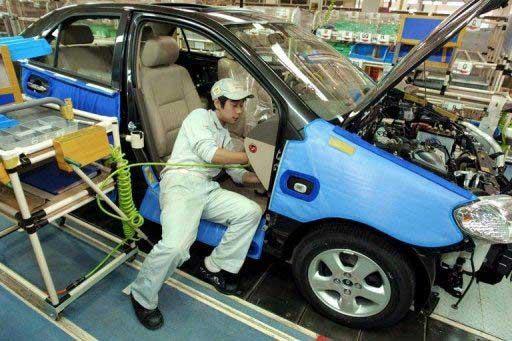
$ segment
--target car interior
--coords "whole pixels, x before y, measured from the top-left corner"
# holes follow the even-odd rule
[[[102,20],[107,21],[110,26],[117,27],[118,19],[105,18],[103,19],[89,19],[79,20],[63,25],[59,42],[56,66],[55,63],[55,53],[39,58],[39,61],[45,64],[51,65],[59,69],[83,75],[104,84],[111,84],[111,79],[115,37],[107,37],[95,36],[91,27],[98,23]],[[47,37],[55,52],[57,42],[58,28],[52,34]]]
[[[275,116],[271,97],[242,66],[210,40],[195,33],[163,23],[150,22],[144,25],[140,34],[137,64],[137,86],[142,94],[141,98],[144,109],[147,125],[144,130],[151,133],[157,161],[166,161],[171,154],[174,142],[183,121],[190,112],[197,108],[213,108],[210,93],[211,86],[219,79],[230,77],[240,80],[255,97],[246,100],[244,114],[236,124],[227,126],[237,151],[244,151],[244,140],[265,121],[275,121],[275,137],[277,137],[277,114]],[[217,180],[223,188],[237,192],[257,202],[265,210],[268,200],[268,195],[263,188],[246,187],[236,184],[227,176],[221,174]],[[265,167],[270,175],[273,156],[265,158]],[[259,175],[251,158],[255,172]]]

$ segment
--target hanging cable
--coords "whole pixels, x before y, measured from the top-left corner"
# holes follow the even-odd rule
[[[470,289],[474,281],[475,277],[475,271],[474,258],[474,254],[475,250],[473,249],[471,253],[470,264],[471,262],[471,270],[472,270],[471,274],[471,278],[469,283],[467,287],[459,298],[456,303],[452,305],[453,310],[454,309],[458,309],[458,307],[461,302],[466,295],[467,293]]]

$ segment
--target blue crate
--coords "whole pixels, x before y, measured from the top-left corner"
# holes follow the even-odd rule
[[[389,63],[390,65],[393,61],[394,54],[391,50],[389,46],[383,45],[365,44],[361,43],[357,43],[352,46],[349,54],[349,58],[359,59],[374,62]],[[375,54],[379,55],[381,57],[375,57]]]
[[[0,114],[0,130],[4,130],[18,125],[20,123],[17,120],[9,118],[4,115]]]
[[[0,38],[0,45],[4,45],[8,47],[11,58],[11,60],[15,61],[43,56],[51,53],[52,49],[46,40],[41,38],[24,38],[17,36],[15,37],[10,37]]]

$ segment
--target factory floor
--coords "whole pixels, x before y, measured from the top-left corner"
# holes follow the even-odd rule
[[[121,338],[132,339],[143,337],[154,339],[167,339],[171,336],[180,339],[207,337],[211,339],[260,339],[277,338],[316,339],[324,337],[340,340],[462,340],[512,339],[512,328],[507,321],[512,305],[508,279],[496,286],[475,285],[457,312],[449,306],[455,301],[441,292],[442,299],[433,316],[428,318],[412,313],[402,322],[395,327],[376,331],[364,331],[345,327],[332,322],[315,312],[299,294],[293,282],[290,265],[267,256],[261,261],[248,260],[241,273],[242,296],[238,297],[223,296],[193,277],[198,264],[212,249],[196,242],[191,253],[192,257],[165,285],[161,295],[161,308],[166,318],[166,324],[162,330],[155,332],[145,331],[135,319],[125,289],[136,274],[136,269],[128,266],[122,266],[64,310],[62,319],[56,322],[46,319],[0,284],[0,305],[9,309],[0,309],[0,339],[12,339],[17,336],[23,339],[33,337],[55,339],[67,339],[83,332],[86,337],[101,339]],[[98,260],[102,258],[102,252],[58,230],[50,225],[41,230],[43,247],[47,253],[47,257],[55,262],[52,273],[58,286],[66,284],[65,280],[79,276]],[[26,254],[29,249],[25,234],[16,232],[0,241],[0,262],[18,269],[35,283],[41,282],[36,269],[28,267],[33,257]],[[103,221],[99,223],[111,230],[116,230],[115,224]],[[9,243],[3,242],[8,238],[17,238]],[[82,211],[91,218],[90,212]]]

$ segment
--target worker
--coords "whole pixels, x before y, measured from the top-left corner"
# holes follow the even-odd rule
[[[219,291],[226,294],[235,294],[238,289],[237,275],[243,263],[262,216],[262,211],[257,203],[237,193],[220,188],[219,184],[212,180],[221,171],[217,168],[183,167],[166,166],[162,172],[160,187],[160,198],[162,230],[162,238],[153,248],[146,258],[137,277],[131,286],[131,299],[137,318],[147,329],[159,329],[163,324],[163,317],[158,308],[158,293],[165,279],[173,273],[175,269],[190,257],[189,249],[196,239],[200,218],[228,226],[221,242],[201,264],[199,268],[200,277],[211,284]],[[225,78],[216,82],[210,90],[215,110],[197,109],[192,111],[183,122],[177,137],[168,163],[210,163],[222,165],[235,164],[248,164],[248,158],[245,152],[235,152],[226,124],[234,124],[242,116],[245,99],[253,97],[240,83],[230,78]],[[242,169],[231,168],[225,171],[236,183],[259,184],[260,182],[255,173]]]

